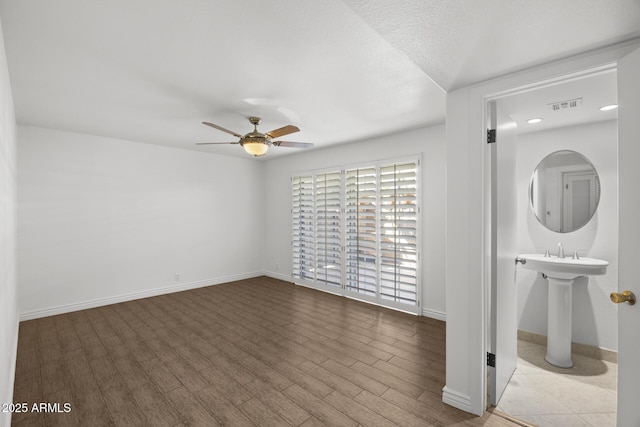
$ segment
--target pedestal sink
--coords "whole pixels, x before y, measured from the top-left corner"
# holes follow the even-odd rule
[[[591,258],[583,258],[575,259],[570,257],[566,258],[551,257],[538,254],[522,254],[516,259],[522,263],[524,268],[541,272],[545,275],[549,283],[548,302],[548,325],[546,361],[555,366],[569,368],[573,366],[571,355],[571,340],[572,296],[571,287],[574,279],[581,276],[598,275],[605,274],[608,265],[607,261]]]

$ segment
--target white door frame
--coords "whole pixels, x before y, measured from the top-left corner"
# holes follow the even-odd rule
[[[574,230],[573,217],[573,181],[589,181],[589,204],[588,208],[590,213],[594,212],[597,205],[595,200],[596,198],[596,192],[597,180],[595,172],[587,171],[562,171],[562,177],[561,181],[563,186],[562,191],[562,218],[563,216],[562,227],[563,231],[568,232],[565,230]],[[580,225],[582,228],[586,223]]]
[[[480,416],[486,408],[487,372],[486,359],[489,322],[488,301],[490,283],[487,279],[487,247],[485,229],[488,209],[486,195],[490,174],[485,161],[488,150],[486,142],[486,126],[487,102],[520,92],[532,90],[570,80],[581,78],[594,72],[615,69],[620,59],[640,46],[640,38],[630,41],[483,83],[455,90],[447,94],[447,143],[446,210],[447,214],[446,237],[446,302],[447,324],[446,353],[446,384],[443,390],[443,402]]]

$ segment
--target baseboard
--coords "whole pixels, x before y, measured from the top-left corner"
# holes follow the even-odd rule
[[[423,316],[442,321],[446,321],[446,314],[443,312],[426,308],[423,308],[420,313]],[[264,275],[268,277],[294,283],[293,278],[276,272],[269,271],[265,271]],[[296,283],[300,285],[308,287],[312,289],[317,289],[302,283]],[[368,301],[362,300],[355,298],[359,301],[366,302],[370,302]],[[339,295],[339,293],[327,291],[327,292],[337,294]]]
[[[76,303],[69,304],[43,309],[36,310],[20,313],[20,321],[24,321],[61,314],[103,306],[128,301],[178,292],[209,286],[258,277],[266,273],[262,271],[225,276],[204,280],[152,289],[109,297]]]
[[[449,387],[445,386],[443,389],[442,399],[443,403],[444,403],[470,413],[474,413],[471,403],[470,396],[450,389]]]
[[[445,321],[446,323],[446,313],[440,311],[424,308],[423,307],[422,312],[421,311],[422,316],[428,317],[436,320]]]
[[[277,272],[265,271],[261,274],[268,277],[288,282],[293,283],[293,279],[290,275],[288,276]]]
[[[590,345],[571,342],[571,349],[572,353],[589,357],[594,359],[608,361],[608,362],[617,363],[617,357],[618,355],[616,351],[602,348]],[[547,344],[547,336],[533,332],[518,329],[517,334],[517,338],[520,340],[544,346]]]

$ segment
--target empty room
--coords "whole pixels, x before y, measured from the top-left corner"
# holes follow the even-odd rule
[[[637,326],[640,310],[635,306],[639,195],[640,4],[636,1],[410,1],[397,4],[380,1],[83,1],[0,0],[0,426],[164,426],[423,426],[640,425]]]

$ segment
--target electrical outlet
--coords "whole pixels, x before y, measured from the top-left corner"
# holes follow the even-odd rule
[[[177,283],[180,279],[180,273],[176,273],[175,276],[175,280]]]

